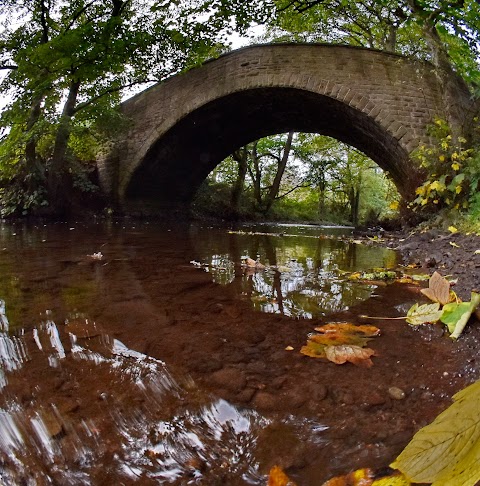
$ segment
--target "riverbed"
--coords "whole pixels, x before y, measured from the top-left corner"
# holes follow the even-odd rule
[[[125,220],[84,223],[0,224],[0,364],[0,434],[1,478],[4,484],[83,484],[264,485],[271,466],[280,465],[298,485],[318,485],[333,476],[363,467],[386,468],[416,432],[450,404],[453,394],[480,376],[475,350],[480,334],[477,328],[469,328],[458,342],[453,342],[439,325],[411,327],[402,320],[375,320],[381,334],[368,344],[374,350],[373,367],[340,365],[303,355],[300,350],[316,327],[331,322],[364,323],[359,316],[396,317],[404,315],[413,303],[422,302],[421,283],[351,278],[376,268],[406,273],[415,271],[400,266],[399,254],[376,244],[366,245],[352,237],[351,229],[293,225],[214,227],[198,224],[172,224]]]

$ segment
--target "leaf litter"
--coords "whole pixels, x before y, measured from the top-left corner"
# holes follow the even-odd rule
[[[326,359],[336,364],[343,364],[349,362],[357,366],[364,367],[371,367],[373,364],[371,357],[375,355],[375,351],[370,348],[366,348],[367,343],[373,338],[379,335],[380,331],[377,327],[369,325],[356,325],[352,323],[344,322],[331,323],[315,328],[320,334],[311,334],[308,339],[307,344],[301,348],[300,352],[309,357]]]

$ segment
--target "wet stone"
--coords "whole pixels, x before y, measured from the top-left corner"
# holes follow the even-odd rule
[[[247,381],[244,372],[238,370],[233,368],[223,368],[213,373],[210,378],[213,383],[232,392],[239,392],[245,388]]]
[[[258,391],[253,399],[252,403],[254,407],[262,411],[272,411],[277,409],[278,402],[278,398],[274,395],[270,393],[263,391]]]
[[[261,373],[266,370],[266,365],[264,362],[258,361],[252,361],[246,365],[246,370],[253,373]]]
[[[328,388],[326,385],[322,384],[316,384],[312,386],[311,386],[310,390],[311,394],[311,398],[315,400],[316,401],[320,401],[325,399],[328,395]]]
[[[285,376],[278,376],[271,381],[270,386],[273,388],[278,389],[282,387],[285,383],[287,379],[287,377]]]
[[[237,400],[241,403],[246,403],[250,402],[254,395],[256,391],[254,388],[253,388],[248,387],[243,390],[236,396],[236,400]]]

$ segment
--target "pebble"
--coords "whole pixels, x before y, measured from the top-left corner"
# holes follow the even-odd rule
[[[397,387],[393,386],[388,389],[389,396],[396,400],[400,400],[404,399],[406,395],[404,391],[401,389]]]

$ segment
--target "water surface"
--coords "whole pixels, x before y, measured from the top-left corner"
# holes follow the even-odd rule
[[[449,397],[478,372],[471,356],[472,337],[454,345],[437,326],[414,330],[401,321],[380,321],[381,335],[375,342],[374,366],[369,369],[329,363],[303,356],[299,351],[316,325],[331,321],[358,321],[359,314],[397,316],[419,298],[418,287],[397,284],[363,283],[347,279],[347,273],[397,265],[397,254],[378,245],[363,245],[351,240],[349,228],[328,230],[307,226],[216,228],[193,225],[175,226],[144,222],[109,222],[40,224],[2,224],[0,251],[0,432],[1,478],[4,484],[184,484],[223,485],[264,484],[270,467],[280,464],[299,485],[317,485],[334,475],[359,467],[386,467],[419,427],[430,421],[449,401]],[[405,399],[396,401],[388,391],[393,385],[405,391]],[[245,266],[247,256],[266,267],[254,268]]]

